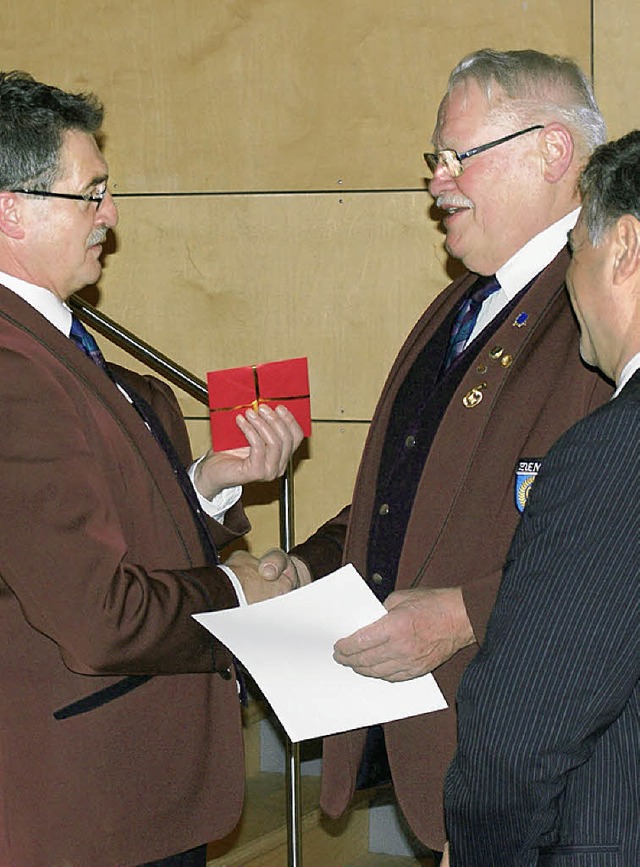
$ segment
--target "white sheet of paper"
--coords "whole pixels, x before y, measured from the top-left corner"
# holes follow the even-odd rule
[[[281,722],[291,741],[295,742],[442,709],[448,706],[431,673],[409,681],[393,683],[360,675],[332,660],[333,646],[337,640],[378,619],[387,612],[352,565],[347,565],[328,576],[294,592],[245,607],[193,615],[195,619],[227,646],[251,674]]]

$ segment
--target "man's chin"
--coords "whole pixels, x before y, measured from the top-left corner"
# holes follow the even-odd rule
[[[588,366],[592,368],[598,369],[599,367],[595,354],[590,348],[586,347],[581,344],[580,347],[580,355],[583,362]]]
[[[474,269],[467,263],[470,257],[473,258],[472,252],[469,248],[469,244],[465,244],[465,238],[458,232],[450,232],[446,234],[444,246],[447,252],[451,257],[462,262],[470,270]]]
[[[448,235],[445,240],[445,249],[449,255],[453,258],[457,259],[462,260],[462,256],[459,249],[454,241],[452,242]]]
[[[100,278],[102,271],[102,267],[101,262],[97,261],[84,269],[80,279],[77,282],[76,288],[72,291],[79,291],[88,286],[95,284]]]

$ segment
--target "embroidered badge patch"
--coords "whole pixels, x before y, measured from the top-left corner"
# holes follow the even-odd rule
[[[523,512],[527,503],[530,491],[541,466],[541,460],[536,458],[522,458],[518,463],[516,468],[515,487],[515,503],[519,512]]]

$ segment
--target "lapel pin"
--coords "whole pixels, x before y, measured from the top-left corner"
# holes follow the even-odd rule
[[[522,312],[518,314],[513,323],[513,326],[520,328],[524,326],[527,322],[529,318],[527,312]]]

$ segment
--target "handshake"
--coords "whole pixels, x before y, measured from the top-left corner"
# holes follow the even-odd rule
[[[475,643],[476,639],[468,616],[460,587],[442,588],[413,587],[394,591],[384,602],[387,613],[379,619],[338,640],[334,646],[334,660],[340,664],[351,668],[360,675],[384,679],[391,682],[409,680],[429,673],[449,659],[459,650]],[[224,564],[233,570],[241,584],[248,603],[254,603],[281,595],[311,583],[311,574],[305,563],[279,549],[270,549],[259,559],[243,551],[234,552]]]
[[[298,558],[290,556],[281,549],[275,548],[269,550],[259,559],[244,551],[234,551],[223,564],[232,569],[241,584],[248,603],[254,603],[278,596],[311,583],[311,576],[306,565]]]

